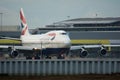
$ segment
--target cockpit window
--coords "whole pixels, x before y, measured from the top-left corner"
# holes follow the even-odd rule
[[[67,33],[60,33],[63,35],[67,35]]]

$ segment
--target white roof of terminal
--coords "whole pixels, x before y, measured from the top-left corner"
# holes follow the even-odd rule
[[[115,21],[62,21],[64,22],[59,22],[65,24],[69,23],[73,24],[71,23],[80,23],[84,24],[85,22],[85,24],[94,23],[108,23],[117,22]]]
[[[56,22],[56,24],[60,24],[61,23],[65,24],[70,23],[68,24],[80,23],[84,24],[85,22],[85,24],[89,23],[87,24],[92,23],[111,23],[115,22],[120,21],[120,17],[113,18],[109,17],[107,18],[79,18],[67,20],[62,21],[58,22]]]

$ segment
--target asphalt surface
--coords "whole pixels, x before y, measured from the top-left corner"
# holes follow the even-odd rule
[[[110,74],[106,75],[102,75],[92,74],[88,75],[89,74],[85,75],[64,75],[56,76],[58,75],[54,76],[55,75],[47,76],[18,76],[20,75],[15,76],[1,75],[0,76],[0,80],[120,80],[120,74],[114,74],[108,75]]]

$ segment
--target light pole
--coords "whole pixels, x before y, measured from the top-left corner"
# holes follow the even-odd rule
[[[2,30],[2,23],[3,13],[0,13],[1,17],[1,32]]]

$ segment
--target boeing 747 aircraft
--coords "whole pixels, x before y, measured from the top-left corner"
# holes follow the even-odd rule
[[[71,41],[68,34],[66,34],[68,33],[62,30],[58,30],[50,31],[46,33],[42,34],[33,35],[29,33],[28,27],[25,16],[24,15],[23,10],[21,7],[20,13],[21,25],[22,29],[20,38],[18,39],[14,38],[2,37],[0,38],[4,38],[11,39],[20,40],[22,44],[22,46],[16,46],[12,45],[14,46],[6,45],[0,45],[0,48],[7,48],[9,51],[9,55],[13,58],[17,57],[20,53],[18,52],[21,50],[28,50],[37,51],[35,50],[39,51],[40,56],[41,54],[50,58],[52,54],[53,55],[54,55],[58,58],[62,58],[66,57],[62,55],[67,54],[72,50],[79,50],[79,56],[82,57],[86,57],[88,54],[88,50],[87,52],[86,48],[94,48],[98,47],[101,49],[99,50],[101,55],[105,55],[107,52],[105,48],[103,47],[107,46],[111,46],[113,47],[120,46],[120,45],[85,45],[71,46]],[[25,52],[24,54],[26,54]],[[36,53],[35,55],[37,55]]]

